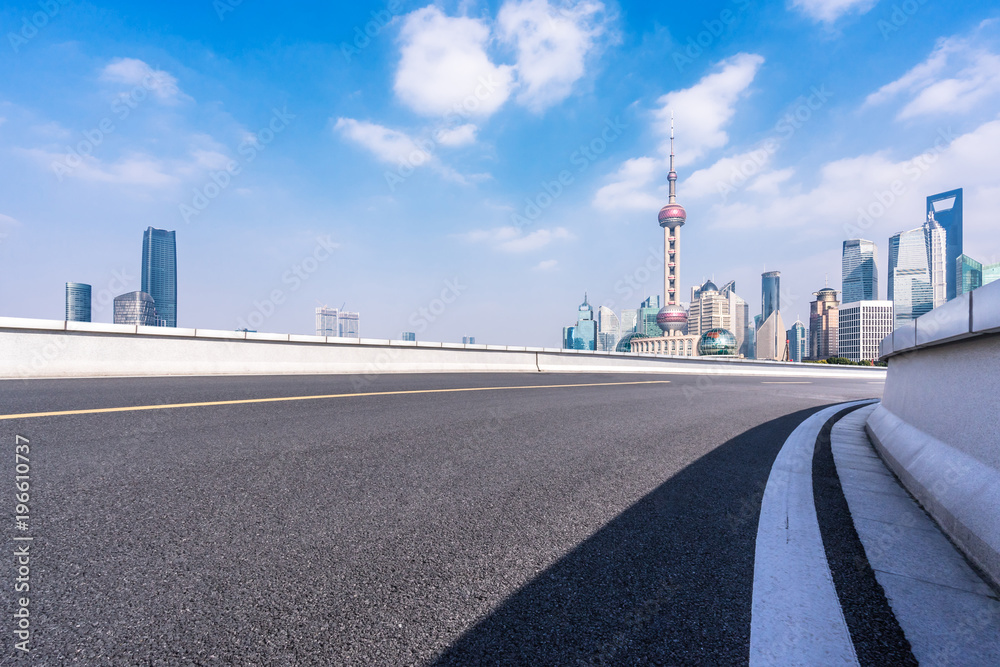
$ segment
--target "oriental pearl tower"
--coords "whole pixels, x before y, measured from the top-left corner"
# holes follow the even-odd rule
[[[657,324],[666,336],[677,335],[683,331],[687,323],[687,312],[680,306],[679,295],[679,279],[681,260],[681,227],[686,223],[686,210],[676,202],[676,187],[677,175],[674,168],[674,136],[673,117],[671,113],[671,144],[669,180],[669,202],[659,212],[658,219],[660,226],[664,229],[665,249],[664,257],[665,265],[664,299],[666,303],[657,315]]]

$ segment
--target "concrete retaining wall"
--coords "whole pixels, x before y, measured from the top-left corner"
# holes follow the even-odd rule
[[[0,378],[84,377],[107,376],[277,374],[361,374],[431,372],[598,372],[711,374],[798,377],[885,378],[885,369],[723,359],[668,358],[651,355],[570,351],[554,349],[377,340],[203,330],[154,328],[117,325],[0,318]]]
[[[1000,586],[1000,283],[994,283],[946,304],[896,332],[883,343],[883,351],[890,364],[883,402],[868,421],[868,429],[882,455],[911,492],[958,545]]]

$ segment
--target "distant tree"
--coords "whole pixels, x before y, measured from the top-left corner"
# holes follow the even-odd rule
[[[835,356],[827,359],[827,364],[844,365],[855,365],[855,363],[848,359],[843,357]]]

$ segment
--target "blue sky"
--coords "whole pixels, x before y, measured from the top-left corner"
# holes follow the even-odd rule
[[[4,4],[0,12],[0,262],[0,315],[61,319],[66,280],[93,284],[95,321],[111,321],[110,296],[138,288],[142,231],[149,225],[178,231],[179,326],[232,329],[249,322],[262,331],[311,333],[314,306],[328,304],[362,312],[362,336],[385,338],[416,330],[421,340],[456,340],[469,333],[481,342],[556,346],[586,290],[593,304],[629,309],[662,289],[662,235],[655,216],[666,200],[666,152],[670,110],[676,114],[679,200],[688,210],[682,271],[683,291],[707,278],[737,281],[738,291],[759,312],[761,271],[782,270],[785,321],[807,316],[810,295],[827,281],[839,289],[841,241],[858,235],[878,243],[883,295],[888,236],[921,224],[927,194],[965,187],[965,252],[985,262],[1000,262],[1000,169],[1000,9],[993,3],[893,2],[868,0],[794,0],[790,2],[649,3],[537,0],[491,2],[283,3],[225,0],[147,5],[53,1]]]

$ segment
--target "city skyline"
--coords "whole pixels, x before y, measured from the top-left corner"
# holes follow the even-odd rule
[[[1000,93],[988,63],[1000,50],[997,9],[924,6],[904,26],[885,32],[891,5],[848,3],[822,16],[807,5],[760,7],[734,1],[732,18],[715,34],[720,8],[639,6],[571,3],[561,12],[538,2],[565,30],[552,55],[568,65],[554,80],[517,47],[526,33],[500,18],[522,4],[506,3],[403,3],[364,48],[353,46],[354,30],[374,20],[366,7],[324,7],[316,22],[243,4],[221,19],[210,6],[130,7],[110,2],[99,17],[91,8],[69,6],[0,66],[0,149],[7,155],[0,168],[11,193],[0,205],[0,257],[13,276],[0,291],[0,314],[23,317],[59,318],[66,280],[94,286],[94,321],[111,321],[111,309],[97,295],[141,289],[129,248],[135,226],[180,230],[185,242],[178,266],[182,325],[232,330],[277,288],[287,297],[261,325],[267,331],[310,333],[313,309],[334,294],[347,294],[373,337],[392,337],[421,323],[422,339],[456,340],[471,326],[504,343],[555,345],[564,319],[557,307],[589,288],[592,304],[620,311],[661,290],[656,243],[635,243],[666,194],[668,110],[676,112],[686,205],[697,226],[685,231],[683,294],[718,273],[750,286],[767,267],[781,268],[787,293],[781,296],[788,315],[807,312],[811,292],[839,270],[843,239],[873,238],[886,267],[889,235],[919,225],[929,194],[965,188],[964,251],[985,264],[995,264],[1000,248],[989,212],[1000,205],[990,174],[1000,135],[995,103]],[[485,100],[458,89],[442,63],[421,58],[431,30],[462,41],[499,85]],[[459,123],[408,84],[417,75],[440,99],[477,104]],[[461,295],[433,320],[420,314],[457,280]],[[38,7],[30,3],[10,3],[1,14],[12,26]],[[987,81],[971,91],[944,88],[947,81]],[[176,27],[152,37],[143,27],[150,21]],[[232,31],[239,31],[253,48],[233,48]],[[397,158],[412,155],[420,162],[399,171]],[[513,323],[504,311],[524,305],[524,316]],[[276,29],[285,35],[284,47],[273,46]],[[48,249],[52,235],[68,246]]]

